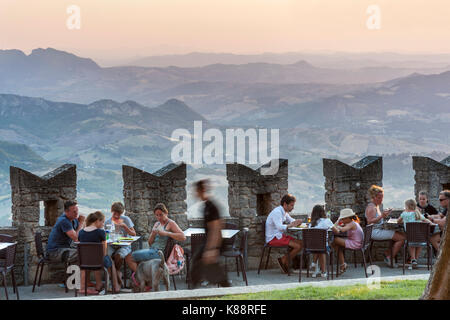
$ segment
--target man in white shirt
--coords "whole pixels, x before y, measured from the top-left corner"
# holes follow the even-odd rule
[[[285,234],[287,228],[298,226],[303,222],[302,219],[294,219],[288,214],[293,210],[296,200],[295,196],[288,194],[281,198],[281,205],[271,211],[266,220],[266,224],[265,239],[267,244],[274,246],[285,246],[287,245],[293,249],[289,253],[291,262],[297,254],[301,251],[302,245],[302,241]],[[281,270],[285,273],[288,273],[288,253],[277,260]]]

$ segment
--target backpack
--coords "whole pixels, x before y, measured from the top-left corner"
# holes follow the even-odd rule
[[[184,268],[185,262],[184,255],[184,251],[183,249],[180,245],[176,244],[173,247],[169,257],[166,262],[166,264],[169,270],[169,274],[172,275],[177,274]]]

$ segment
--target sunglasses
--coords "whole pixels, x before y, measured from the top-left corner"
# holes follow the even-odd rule
[[[449,199],[445,198],[439,198],[440,203],[441,202]]]

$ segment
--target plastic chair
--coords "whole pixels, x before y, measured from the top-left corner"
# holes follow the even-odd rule
[[[364,236],[362,247],[358,249],[355,249],[343,248],[345,255],[345,250],[353,251],[355,269],[357,267],[356,258],[356,254],[357,252],[361,252],[363,260],[361,264],[364,268],[366,278],[368,277],[367,270],[365,255],[366,251],[368,251],[371,245],[372,241],[371,236],[372,234],[373,224],[370,224],[363,228]],[[372,259],[370,253],[369,256],[370,265],[372,265]],[[337,266],[336,277],[340,276],[339,275],[339,270]]]
[[[246,273],[246,266],[244,261],[245,255],[245,249],[247,246],[248,232],[248,228],[245,228],[241,231],[240,248],[238,249],[233,246],[220,254],[225,257],[225,261],[227,257],[235,258],[236,260],[236,264],[237,274],[239,277],[239,267],[238,263],[240,260],[241,266],[241,271],[243,275],[243,279],[248,287],[248,283]],[[226,260],[225,262],[225,268],[226,266]]]
[[[37,256],[39,260],[38,263],[36,270],[33,286],[32,292],[34,292],[38,275],[39,272],[38,288],[39,286],[40,288],[42,273],[45,265],[50,263],[50,261],[44,252],[43,247],[42,241],[42,237],[40,232],[36,232],[35,235],[35,243]]]
[[[333,280],[333,258],[332,249],[328,242],[331,241],[332,234],[330,231],[330,239],[327,239],[328,230],[322,229],[310,228],[308,229],[302,229],[302,235],[303,243],[302,252],[300,255],[299,282],[301,282],[302,271],[303,261],[303,256],[310,254],[326,254],[327,276],[327,280],[329,280],[330,272]],[[307,267],[307,277],[309,277],[309,268]],[[310,264],[307,262],[307,266]]]
[[[19,292],[16,284],[14,272],[15,260],[17,241],[13,244],[0,251],[4,254],[5,258],[0,261],[0,272],[2,275],[4,288],[5,290],[6,299],[9,300],[7,289],[6,277],[9,272],[11,272],[11,278],[13,286],[14,293],[16,293],[17,300],[19,300]],[[3,242],[5,241],[0,241]]]
[[[410,222],[406,224],[406,240],[403,247],[403,274],[405,274],[406,254],[408,247],[427,247],[427,270],[430,270],[431,260],[431,254],[432,246],[430,240],[431,231],[430,228],[430,224],[423,222]]]
[[[105,293],[108,289],[108,272],[106,268],[103,263],[104,259],[104,248],[102,243],[93,243],[85,242],[83,243],[78,243],[77,247],[78,253],[78,259],[80,270],[89,270],[93,271],[103,269],[105,277]],[[88,280],[86,275],[85,280],[85,296],[87,296],[87,284]],[[77,296],[77,289],[75,289],[75,296]]]
[[[269,248],[265,267],[266,270],[267,269],[271,250],[273,248],[285,248],[287,249],[288,267],[288,276],[290,276],[290,266],[291,262],[290,255],[289,256],[290,249],[289,245],[283,246],[276,246],[270,245],[266,243],[265,238],[266,222],[264,220],[262,223],[262,227],[264,240],[264,244],[262,252],[258,269],[258,274],[260,274],[260,271],[264,255],[266,248]]]

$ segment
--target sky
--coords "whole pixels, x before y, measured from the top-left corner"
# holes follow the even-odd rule
[[[115,59],[166,54],[179,54],[191,52],[222,52],[246,54],[269,52],[331,52],[336,51],[357,52],[444,53],[450,53],[450,1],[445,0],[146,0],[0,0],[0,49],[19,49],[27,53],[34,49],[51,47],[72,52],[82,56]],[[79,8],[80,29],[68,29],[68,19],[73,24],[74,11],[68,13],[67,9],[74,4]],[[375,11],[368,11],[371,5],[376,5]]]

